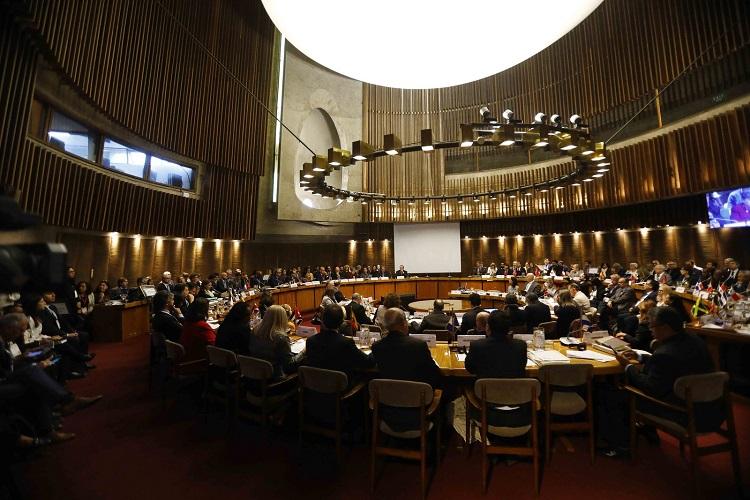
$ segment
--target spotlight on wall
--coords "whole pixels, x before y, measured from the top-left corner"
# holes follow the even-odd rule
[[[533,123],[536,124],[542,124],[546,122],[547,116],[544,112],[539,112],[534,116],[534,120]]]
[[[464,203],[464,199],[463,197],[459,197],[457,200],[458,205],[459,204],[463,204]]]
[[[550,118],[550,123],[555,126],[560,126],[562,122],[562,117],[558,114],[553,114]]]
[[[447,200],[445,196],[443,196],[441,200],[441,205],[445,205],[447,204]]]
[[[506,120],[506,123],[512,123],[514,114],[512,110],[508,109],[506,109],[502,114],[503,119]]]
[[[358,161],[366,161],[368,155],[372,154],[374,150],[372,146],[362,141],[354,141],[352,144],[352,158]]]
[[[575,127],[573,128],[580,128],[585,127],[585,124],[583,123],[583,119],[580,115],[576,114],[572,114],[569,119],[570,123]]]
[[[488,195],[488,199],[493,201],[496,200],[497,200],[497,194],[495,193],[491,193]]]
[[[312,156],[312,171],[317,172],[325,172],[330,170],[328,163],[327,158],[319,155]]]
[[[476,195],[474,195],[472,199],[472,200],[474,203],[478,203],[480,200],[480,198]]]
[[[402,144],[399,138],[393,134],[385,134],[384,137],[384,149],[387,154],[392,156],[400,154],[399,150],[402,148]]]
[[[497,123],[497,119],[492,116],[491,112],[487,106],[482,106],[479,111],[484,123]]]
[[[434,149],[432,131],[431,129],[422,129],[421,132],[421,147],[422,151],[426,152],[433,151]]]

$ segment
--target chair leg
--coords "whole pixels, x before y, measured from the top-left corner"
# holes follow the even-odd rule
[[[551,419],[548,411],[545,414],[545,453],[546,461],[548,465],[551,463],[551,441],[552,437],[551,426]]]
[[[590,419],[588,433],[589,431],[589,442],[590,462],[593,466],[595,458],[595,446],[594,427],[593,423]]]
[[[440,464],[441,458],[441,444],[442,440],[441,436],[442,430],[442,419],[438,418],[437,420],[436,441],[436,456],[435,469]]]
[[[421,441],[420,452],[420,468],[421,490],[421,497],[423,500],[426,498],[427,486],[426,458],[426,452],[427,440],[425,435]]]
[[[629,427],[631,455],[631,461],[635,462],[637,458],[638,439],[636,425],[636,411],[635,398],[631,396],[630,401],[630,420]]]
[[[483,493],[487,494],[486,493],[488,488],[488,459],[486,441],[486,437],[481,432],[480,437],[482,441],[481,445],[482,449],[482,485]]]
[[[690,441],[690,467],[692,487],[692,494],[694,498],[700,498],[699,489],[700,485],[699,476],[699,456],[696,436],[692,435]]]
[[[730,451],[735,482],[739,494],[739,498],[743,498],[743,493],[742,475],[737,440],[734,418],[733,409],[730,396],[724,396],[728,399],[727,406],[727,422],[728,438],[730,445]]]
[[[375,490],[376,480],[376,459],[377,437],[377,422],[373,421],[372,437],[371,442],[371,460],[370,477],[371,481],[370,488],[372,494]]]

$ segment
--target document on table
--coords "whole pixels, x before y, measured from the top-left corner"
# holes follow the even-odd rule
[[[462,362],[466,362],[465,361],[467,355],[466,354],[458,353],[456,354],[458,361]]]
[[[306,345],[306,339],[298,339],[298,340],[292,343],[291,346],[291,350],[294,354],[298,354],[304,350]]]
[[[581,359],[597,361],[602,362],[607,362],[614,361],[617,359],[615,357],[601,353],[591,350],[582,351],[572,350],[567,350],[567,357],[574,359]]]

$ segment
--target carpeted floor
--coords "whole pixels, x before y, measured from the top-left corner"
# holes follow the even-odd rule
[[[205,420],[197,403],[187,394],[164,407],[158,392],[148,394],[146,370],[148,349],[146,337],[123,344],[104,344],[92,346],[97,353],[97,368],[87,378],[70,384],[75,392],[82,395],[105,393],[105,399],[94,407],[66,419],[65,429],[79,434],[74,441],[46,449],[34,460],[14,467],[21,489],[30,499],[69,499],[316,498],[347,499],[369,495],[369,451],[365,445],[355,445],[339,468],[335,463],[332,445],[320,440],[299,449],[294,429],[279,429],[266,436],[253,424],[241,423],[230,433],[226,433],[223,413],[217,409]],[[576,452],[569,453],[559,446],[551,465],[544,468],[540,498],[615,498],[688,498],[691,494],[687,463],[681,459],[676,442],[666,436],[658,448],[642,442],[638,463],[597,456],[594,466],[590,465],[584,438],[573,437]],[[432,481],[428,498],[485,498],[481,491],[480,458],[478,447],[467,459],[459,448],[455,437]],[[509,466],[503,464],[494,466],[487,498],[533,498],[531,464],[522,462]],[[418,465],[390,461],[382,470],[375,498],[419,498]],[[702,459],[703,498],[736,498],[728,453]],[[739,401],[735,407],[746,488],[750,477],[750,405]]]

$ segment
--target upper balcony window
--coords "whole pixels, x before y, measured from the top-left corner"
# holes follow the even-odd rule
[[[96,161],[96,134],[81,124],[63,115],[53,111],[49,129],[47,133],[47,138],[50,143],[76,156],[92,161]]]
[[[187,167],[165,160],[152,156],[150,166],[150,173],[149,180],[158,183],[191,191],[194,187],[194,175],[195,171],[193,168]]]
[[[145,174],[145,169],[147,157],[145,153],[116,142],[109,138],[105,138],[103,147],[102,164],[106,167],[136,177],[143,178]]]

